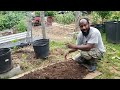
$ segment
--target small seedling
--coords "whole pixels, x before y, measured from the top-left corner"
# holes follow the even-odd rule
[[[15,43],[19,40],[16,39],[11,41],[13,43]],[[15,52],[17,50],[17,46],[14,46],[13,49]]]

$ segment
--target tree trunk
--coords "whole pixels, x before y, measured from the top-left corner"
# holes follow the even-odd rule
[[[40,19],[42,27],[42,31],[43,39],[46,39],[46,35],[45,28],[45,20],[44,15],[44,11],[41,11],[40,14],[41,19],[40,17]]]

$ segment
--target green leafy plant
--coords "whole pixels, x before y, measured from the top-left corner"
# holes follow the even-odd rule
[[[17,46],[14,46],[13,49],[14,53],[17,49]],[[16,39],[11,41],[13,43],[15,43],[19,40]]]
[[[35,16],[40,17],[40,11],[35,11]]]
[[[4,15],[8,13],[10,11],[0,11],[0,14]]]
[[[17,39],[16,39],[14,40],[10,41],[14,43],[18,41]]]
[[[96,11],[98,14],[102,19],[102,24],[106,18],[107,20],[108,18],[111,14],[111,12],[109,11]]]
[[[25,22],[26,21],[23,20],[19,21],[20,22],[16,25],[15,26],[16,30],[19,32],[24,32],[28,29],[27,28],[25,24]]]
[[[63,23],[63,15],[61,14],[56,14],[54,18],[56,22],[61,23]]]
[[[89,18],[92,24],[97,24],[102,23],[102,19],[101,18],[96,11],[92,11],[90,15],[89,14]]]
[[[0,31],[3,31],[5,29],[9,29],[18,24],[20,20],[25,18],[25,14],[23,14],[23,12],[18,11],[20,12],[14,12],[16,11],[12,12],[14,11],[9,11],[5,14],[0,14]]]
[[[69,13],[61,14],[56,14],[54,18],[56,22],[64,24],[69,24],[73,22],[74,22],[75,18],[74,14],[72,13],[74,12],[67,12]]]
[[[120,19],[120,11],[111,11],[111,18],[110,16],[109,20],[114,21],[119,21]]]
[[[45,16],[50,16],[54,17],[54,16],[56,13],[56,11],[45,11]]]

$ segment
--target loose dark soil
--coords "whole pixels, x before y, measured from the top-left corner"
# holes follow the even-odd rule
[[[89,72],[83,67],[79,65],[79,64],[72,60],[69,60],[67,61],[54,64],[42,69],[32,72],[23,76],[17,79],[83,79]]]

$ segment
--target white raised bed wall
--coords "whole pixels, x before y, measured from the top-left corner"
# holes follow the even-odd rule
[[[11,35],[5,36],[0,37],[0,48],[7,48],[12,47],[18,45],[20,45],[22,43],[27,43],[31,42],[31,38],[32,40],[31,35],[28,34],[28,32],[24,32],[22,33],[15,34]],[[14,42],[15,39],[16,42]]]

